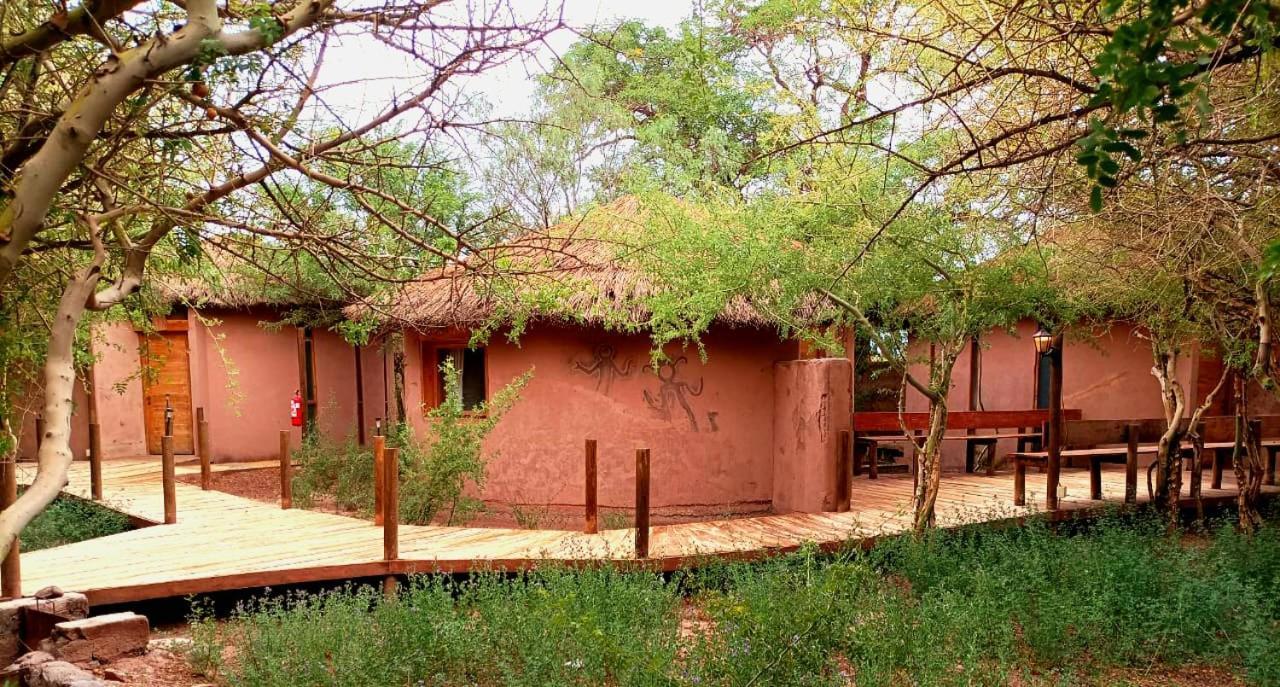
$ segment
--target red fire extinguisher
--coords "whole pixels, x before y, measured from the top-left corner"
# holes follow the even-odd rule
[[[291,425],[300,427],[303,423],[302,412],[302,397],[299,391],[295,391],[290,404],[290,415]]]

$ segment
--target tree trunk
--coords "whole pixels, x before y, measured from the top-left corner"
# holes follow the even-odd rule
[[[1264,470],[1260,438],[1247,421],[1248,413],[1245,375],[1237,375],[1234,383],[1235,409],[1235,444],[1233,448],[1232,462],[1237,484],[1238,525],[1241,531],[1251,534],[1262,524],[1262,518],[1258,508],[1258,502],[1261,491]]]
[[[922,449],[916,451],[916,463],[915,467],[918,478],[915,490],[915,510],[913,527],[916,532],[921,532],[936,525],[936,502],[940,488],[941,470],[940,454],[946,429],[948,410],[945,399],[930,404],[930,427]]]
[[[0,558],[6,554],[25,526],[51,503],[68,481],[67,474],[74,457],[70,446],[73,405],[72,398],[75,384],[74,345],[76,330],[101,274],[100,265],[96,262],[75,275],[65,288],[56,313],[51,323],[48,352],[44,366],[44,433],[37,456],[37,472],[33,482],[12,506],[0,513]]]
[[[1166,428],[1157,443],[1156,476],[1153,499],[1154,503],[1165,511],[1171,527],[1176,527],[1178,523],[1181,485],[1181,445],[1183,437],[1182,421],[1186,413],[1185,393],[1177,379],[1177,352],[1175,348],[1164,346],[1153,340],[1153,353],[1155,361],[1152,372],[1160,383],[1166,423]]]

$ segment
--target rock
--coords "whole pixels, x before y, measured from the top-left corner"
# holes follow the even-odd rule
[[[33,595],[35,599],[44,600],[54,599],[63,596],[63,592],[58,586],[48,586],[39,590]]]
[[[121,612],[58,623],[54,628],[52,635],[41,643],[40,648],[61,659],[72,662],[87,662],[91,660],[109,660],[131,654],[140,654],[146,650],[149,640],[149,624],[146,617],[130,612]]]
[[[157,638],[150,641],[147,647],[147,651],[166,651],[176,653],[183,653],[188,651],[193,647],[194,643],[191,638],[181,637],[169,637],[167,638]]]
[[[45,660],[41,662],[26,666],[21,670],[22,682],[27,687],[108,687],[107,683],[97,678],[90,673],[66,661],[50,660]]]
[[[72,619],[85,618],[89,612],[89,604],[86,595],[72,592],[65,593],[53,586],[42,591],[53,589],[58,591],[58,596],[45,599],[26,597],[0,601],[0,665],[6,665],[14,661],[22,653],[21,638],[21,617],[23,608],[33,608]]]
[[[126,673],[117,669],[112,668],[108,668],[103,671],[103,678],[106,680],[116,682],[128,682],[129,675]]]

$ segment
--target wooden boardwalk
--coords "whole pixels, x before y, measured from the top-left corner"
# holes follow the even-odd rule
[[[118,535],[22,554],[23,590],[29,594],[49,584],[87,593],[95,605],[236,589],[430,571],[460,572],[476,569],[520,569],[543,562],[621,561],[633,558],[634,530],[609,530],[593,536],[571,531],[400,525],[400,560],[382,561],[382,529],[365,520],[279,506],[177,483],[178,524],[148,526]],[[657,526],[651,530],[651,564],[670,570],[703,556],[748,556],[795,549],[808,542],[829,546],[901,533],[910,529],[911,477],[883,476],[877,481],[855,478],[850,513],[794,514]],[[1015,518],[1035,513],[1044,496],[1044,475],[1028,475],[1028,507],[1012,506],[1012,476],[945,475],[937,509],[942,526]],[[129,459],[103,463],[104,503],[144,524],[164,519],[159,459]],[[1123,469],[1104,470],[1104,501],[1088,501],[1088,470],[1064,469],[1062,479],[1068,493],[1062,512],[1081,511],[1123,501]],[[88,465],[76,462],[66,492],[86,499],[89,491]],[[1234,479],[1227,473],[1221,490],[1203,489],[1207,501],[1234,499]],[[197,466],[179,465],[179,475],[198,472]],[[246,467],[242,465],[218,465],[217,471]],[[1264,487],[1267,494],[1280,493],[1280,487]]]

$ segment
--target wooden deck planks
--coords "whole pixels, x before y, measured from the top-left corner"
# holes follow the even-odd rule
[[[24,592],[52,584],[88,593],[94,603],[118,602],[222,590],[381,575],[390,572],[518,568],[548,561],[580,562],[630,560],[634,555],[634,530],[606,530],[594,535],[574,531],[401,525],[399,561],[389,564],[381,559],[382,529],[367,521],[333,514],[291,509],[178,483],[178,524],[149,526],[125,533],[23,555]],[[752,555],[768,551],[791,550],[810,542],[829,546],[856,539],[898,534],[911,528],[912,478],[887,475],[877,480],[855,479],[850,513],[791,514],[657,526],[652,529],[651,562],[669,569],[699,557]],[[938,523],[945,526],[1021,517],[1037,512],[1036,504],[1043,503],[1044,480],[1028,479],[1028,507],[1012,506],[1012,476],[1003,474],[992,477],[981,475],[945,475],[938,501]],[[128,459],[103,463],[104,503],[144,523],[163,519],[159,462],[154,459]],[[1069,494],[1062,504],[1064,511],[1098,508],[1104,502],[1088,500],[1088,470],[1067,468],[1062,475]],[[1102,475],[1105,502],[1121,503],[1124,491],[1122,466],[1107,466]],[[88,496],[88,465],[75,463],[66,492],[83,497]],[[1233,475],[1225,474],[1222,490],[1204,489],[1206,500],[1234,499]],[[259,465],[213,465],[215,472],[276,465],[274,460]],[[179,474],[198,474],[198,464],[180,465]],[[1280,488],[1264,487],[1268,494],[1280,493]],[[1146,502],[1145,488],[1139,488],[1139,499]]]

